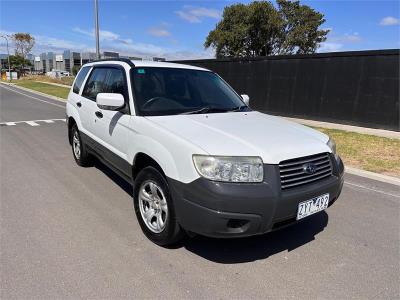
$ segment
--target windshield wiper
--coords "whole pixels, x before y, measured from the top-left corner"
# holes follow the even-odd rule
[[[244,109],[249,107],[246,105],[240,105],[242,106],[238,106],[231,109],[228,111],[234,112],[238,111],[242,111]]]
[[[198,114],[214,112],[225,112],[230,111],[230,109],[220,108],[208,106],[207,106],[199,109],[182,113],[180,114]]]

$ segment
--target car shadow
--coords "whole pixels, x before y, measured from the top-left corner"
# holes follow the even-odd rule
[[[232,264],[250,262],[267,258],[283,251],[292,251],[314,240],[316,235],[323,231],[328,223],[328,214],[324,211],[306,218],[298,223],[282,229],[262,235],[246,238],[222,239],[210,238],[198,235],[194,237],[185,239],[181,242],[169,248],[171,250],[177,249],[182,247],[193,253],[210,261],[223,264]],[[99,170],[103,173],[128,194],[132,196],[132,185],[126,181],[100,161],[96,159],[94,165]]]
[[[272,232],[263,235],[245,238],[229,239],[216,239],[199,236],[183,241],[181,246],[195,254],[213,262],[224,264],[232,264],[249,262],[264,259],[283,251],[292,251],[314,240],[316,235],[324,230],[328,223],[329,218],[327,213],[324,211],[299,222],[291,226]]]
[[[125,180],[116,173],[111,169],[99,160],[100,159],[95,158],[94,163],[94,167],[98,169],[98,170],[102,172],[116,184],[128,194],[131,196],[133,195],[133,190],[132,185]]]

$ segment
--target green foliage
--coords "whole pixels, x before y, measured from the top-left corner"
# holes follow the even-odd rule
[[[20,70],[24,67],[28,66],[32,66],[32,65],[31,61],[28,60],[19,55],[10,55],[10,64],[12,69]]]
[[[255,1],[247,5],[243,4],[235,4],[224,8],[222,20],[216,26],[216,28],[209,33],[204,44],[205,48],[212,47],[215,49],[217,57],[229,57],[262,56],[282,54],[299,54],[314,53],[321,42],[325,41],[328,30],[320,30],[319,28],[325,21],[323,14],[316,11],[306,5],[300,5],[299,1],[277,0],[277,8],[271,2],[265,1]]]
[[[80,66],[73,66],[72,71],[72,75],[76,76],[80,69]]]

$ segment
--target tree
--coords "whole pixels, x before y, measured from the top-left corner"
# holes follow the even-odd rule
[[[15,54],[24,57],[22,58],[26,58],[27,54],[31,51],[35,43],[35,39],[28,33],[16,33],[12,35],[12,36],[15,46]]]
[[[330,30],[320,30],[319,27],[325,22],[324,15],[318,12],[306,5],[300,5],[299,1],[295,1],[293,2],[285,0],[279,0],[277,1],[280,13],[284,22],[283,34],[284,38],[281,44],[281,53],[285,54],[289,54],[293,53],[300,54],[314,53],[317,49],[320,43],[324,42],[329,31]]]
[[[72,70],[72,75],[76,76],[79,71],[81,67],[79,66],[74,65],[74,67],[73,65],[71,72]]]
[[[24,58],[22,59],[25,63],[27,54],[31,51],[35,43],[35,39],[28,33],[16,33],[12,35],[12,36],[15,46],[15,55]],[[24,74],[25,64],[23,64],[21,68],[20,69],[21,73]]]
[[[10,62],[11,68],[19,71],[22,72],[23,68],[26,66],[32,66],[32,63],[28,60],[19,55],[10,55]]]
[[[255,1],[247,5],[241,4],[235,4],[224,8],[222,19],[208,35],[204,44],[205,48],[212,47],[216,50],[216,57],[268,56],[266,55],[289,54],[297,54],[314,53],[321,42],[325,41],[328,30],[320,30],[319,28],[325,21],[324,16],[306,5],[300,5],[299,1],[277,0],[277,8],[271,2],[265,1]]]

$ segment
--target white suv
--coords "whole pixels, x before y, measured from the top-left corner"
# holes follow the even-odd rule
[[[141,228],[148,238],[160,245],[171,244],[183,237],[185,233],[196,233],[213,237],[241,237],[265,233],[296,222],[314,213],[324,210],[337,199],[342,189],[344,166],[336,151],[334,142],[322,133],[277,117],[254,111],[248,106],[249,98],[245,95],[240,96],[218,75],[206,69],[180,64],[118,59],[89,63],[82,67],[69,94],[66,111],[67,115],[68,135],[76,162],[81,166],[89,166],[95,156],[133,185],[134,208]]]

